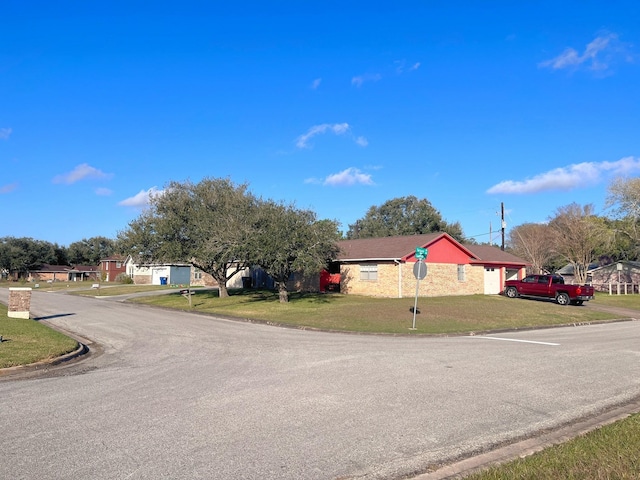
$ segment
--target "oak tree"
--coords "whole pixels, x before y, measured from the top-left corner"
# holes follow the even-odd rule
[[[339,238],[338,223],[330,220],[317,220],[314,211],[298,209],[294,206],[267,200],[260,205],[256,234],[252,240],[251,254],[255,264],[259,265],[275,282],[281,304],[288,302],[288,291],[287,282],[296,274],[318,274],[330,261],[335,260],[338,251],[337,242]]]
[[[171,181],[162,192],[152,195],[149,208],[129,224],[128,228],[117,236],[121,253],[129,253],[138,260],[144,262],[186,262],[212,276],[218,283],[220,297],[228,297],[227,281],[249,265],[249,251],[250,239],[254,232],[254,220],[258,201],[248,191],[246,183],[237,185],[228,179],[206,178],[197,183]]]
[[[443,219],[439,211],[435,209],[427,199],[418,199],[415,195],[391,199],[379,206],[371,206],[364,217],[349,225],[349,229],[345,236],[350,239],[421,234],[437,232],[446,232],[459,241],[465,241],[461,225],[457,222],[450,224]]]

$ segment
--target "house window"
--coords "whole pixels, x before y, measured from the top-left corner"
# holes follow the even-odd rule
[[[459,264],[457,267],[458,281],[460,282],[464,282],[465,280],[465,265],[463,264]]]
[[[202,273],[201,271],[198,271],[194,272],[194,279],[197,280],[201,280],[202,278]]]
[[[121,262],[116,262],[115,266],[116,266],[117,269],[120,269],[122,266]]]
[[[359,265],[360,271],[360,280],[367,281],[376,281],[378,272],[378,264],[365,264],[363,265]]]

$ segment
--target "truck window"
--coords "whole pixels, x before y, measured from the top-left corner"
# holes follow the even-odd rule
[[[564,284],[564,279],[563,277],[555,276],[553,277],[552,278],[552,283],[555,284]]]
[[[523,279],[522,280],[523,283],[535,283],[536,281],[536,277],[534,276],[528,276]]]
[[[538,283],[543,284],[547,284],[549,281],[549,277],[545,275],[538,277]]]

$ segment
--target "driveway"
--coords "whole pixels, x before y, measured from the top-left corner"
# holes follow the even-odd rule
[[[34,291],[31,311],[54,325],[88,339],[93,353],[82,361],[27,378],[0,376],[1,459],[0,478],[37,479],[394,479],[429,471],[429,467],[597,414],[640,396],[640,322],[635,321],[469,337],[400,337],[321,333],[224,320],[203,315],[169,311],[111,301]]]

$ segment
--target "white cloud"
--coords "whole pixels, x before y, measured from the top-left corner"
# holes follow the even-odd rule
[[[12,132],[12,128],[0,128],[0,139],[5,140],[9,139],[10,136]]]
[[[296,146],[301,149],[310,148],[309,141],[317,135],[326,133],[328,132],[337,135],[351,134],[351,126],[347,123],[341,123],[339,124],[324,124],[312,126],[305,134],[299,136],[296,140]],[[353,140],[360,146],[366,146],[368,143],[365,137],[358,137]]]
[[[316,90],[320,85],[322,81],[322,79],[320,78],[318,78],[314,80],[313,81],[310,88],[313,90]]]
[[[487,190],[488,194],[523,194],[538,193],[551,190],[571,190],[576,188],[587,187],[599,182],[605,177],[622,176],[640,172],[640,158],[626,157],[614,162],[587,162],[554,169],[525,180],[519,181],[509,180],[498,183]]]
[[[338,173],[327,176],[322,185],[335,186],[350,186],[359,184],[362,185],[375,185],[370,174],[362,173],[358,168],[350,167]]]
[[[618,36],[613,33],[606,33],[597,37],[587,45],[581,55],[577,50],[571,48],[567,48],[558,56],[546,61],[539,63],[539,67],[547,67],[555,70],[569,68],[578,68],[584,65],[591,70],[600,71],[607,70],[612,61],[622,58],[626,61],[632,61],[631,57],[625,53],[626,47],[618,41]]]
[[[102,171],[91,166],[86,163],[75,166],[75,169],[68,173],[55,176],[52,181],[54,183],[72,184],[80,180],[87,179],[110,179],[113,175],[102,172]]]
[[[118,205],[120,206],[135,207],[144,207],[148,205],[151,196],[161,195],[163,191],[154,186],[147,190],[142,190],[137,194],[133,196],[119,202]]]
[[[106,188],[97,188],[95,191],[96,195],[103,196],[109,196],[114,192],[110,189]]]
[[[361,87],[363,83],[368,82],[375,82],[379,81],[382,77],[381,75],[376,73],[377,74],[365,74],[358,76],[353,77],[351,81],[352,85],[354,85],[358,87]]]
[[[364,147],[368,146],[368,141],[365,137],[361,136],[360,136],[356,138],[355,141],[359,146]]]
[[[416,62],[408,66],[406,64],[406,60],[400,60],[394,62],[396,66],[396,73],[400,75],[406,72],[411,72],[416,70],[420,67],[421,63],[420,62]]]
[[[13,184],[9,184],[2,186],[0,186],[0,194],[7,194],[17,189],[18,185],[17,183],[11,183]]]

